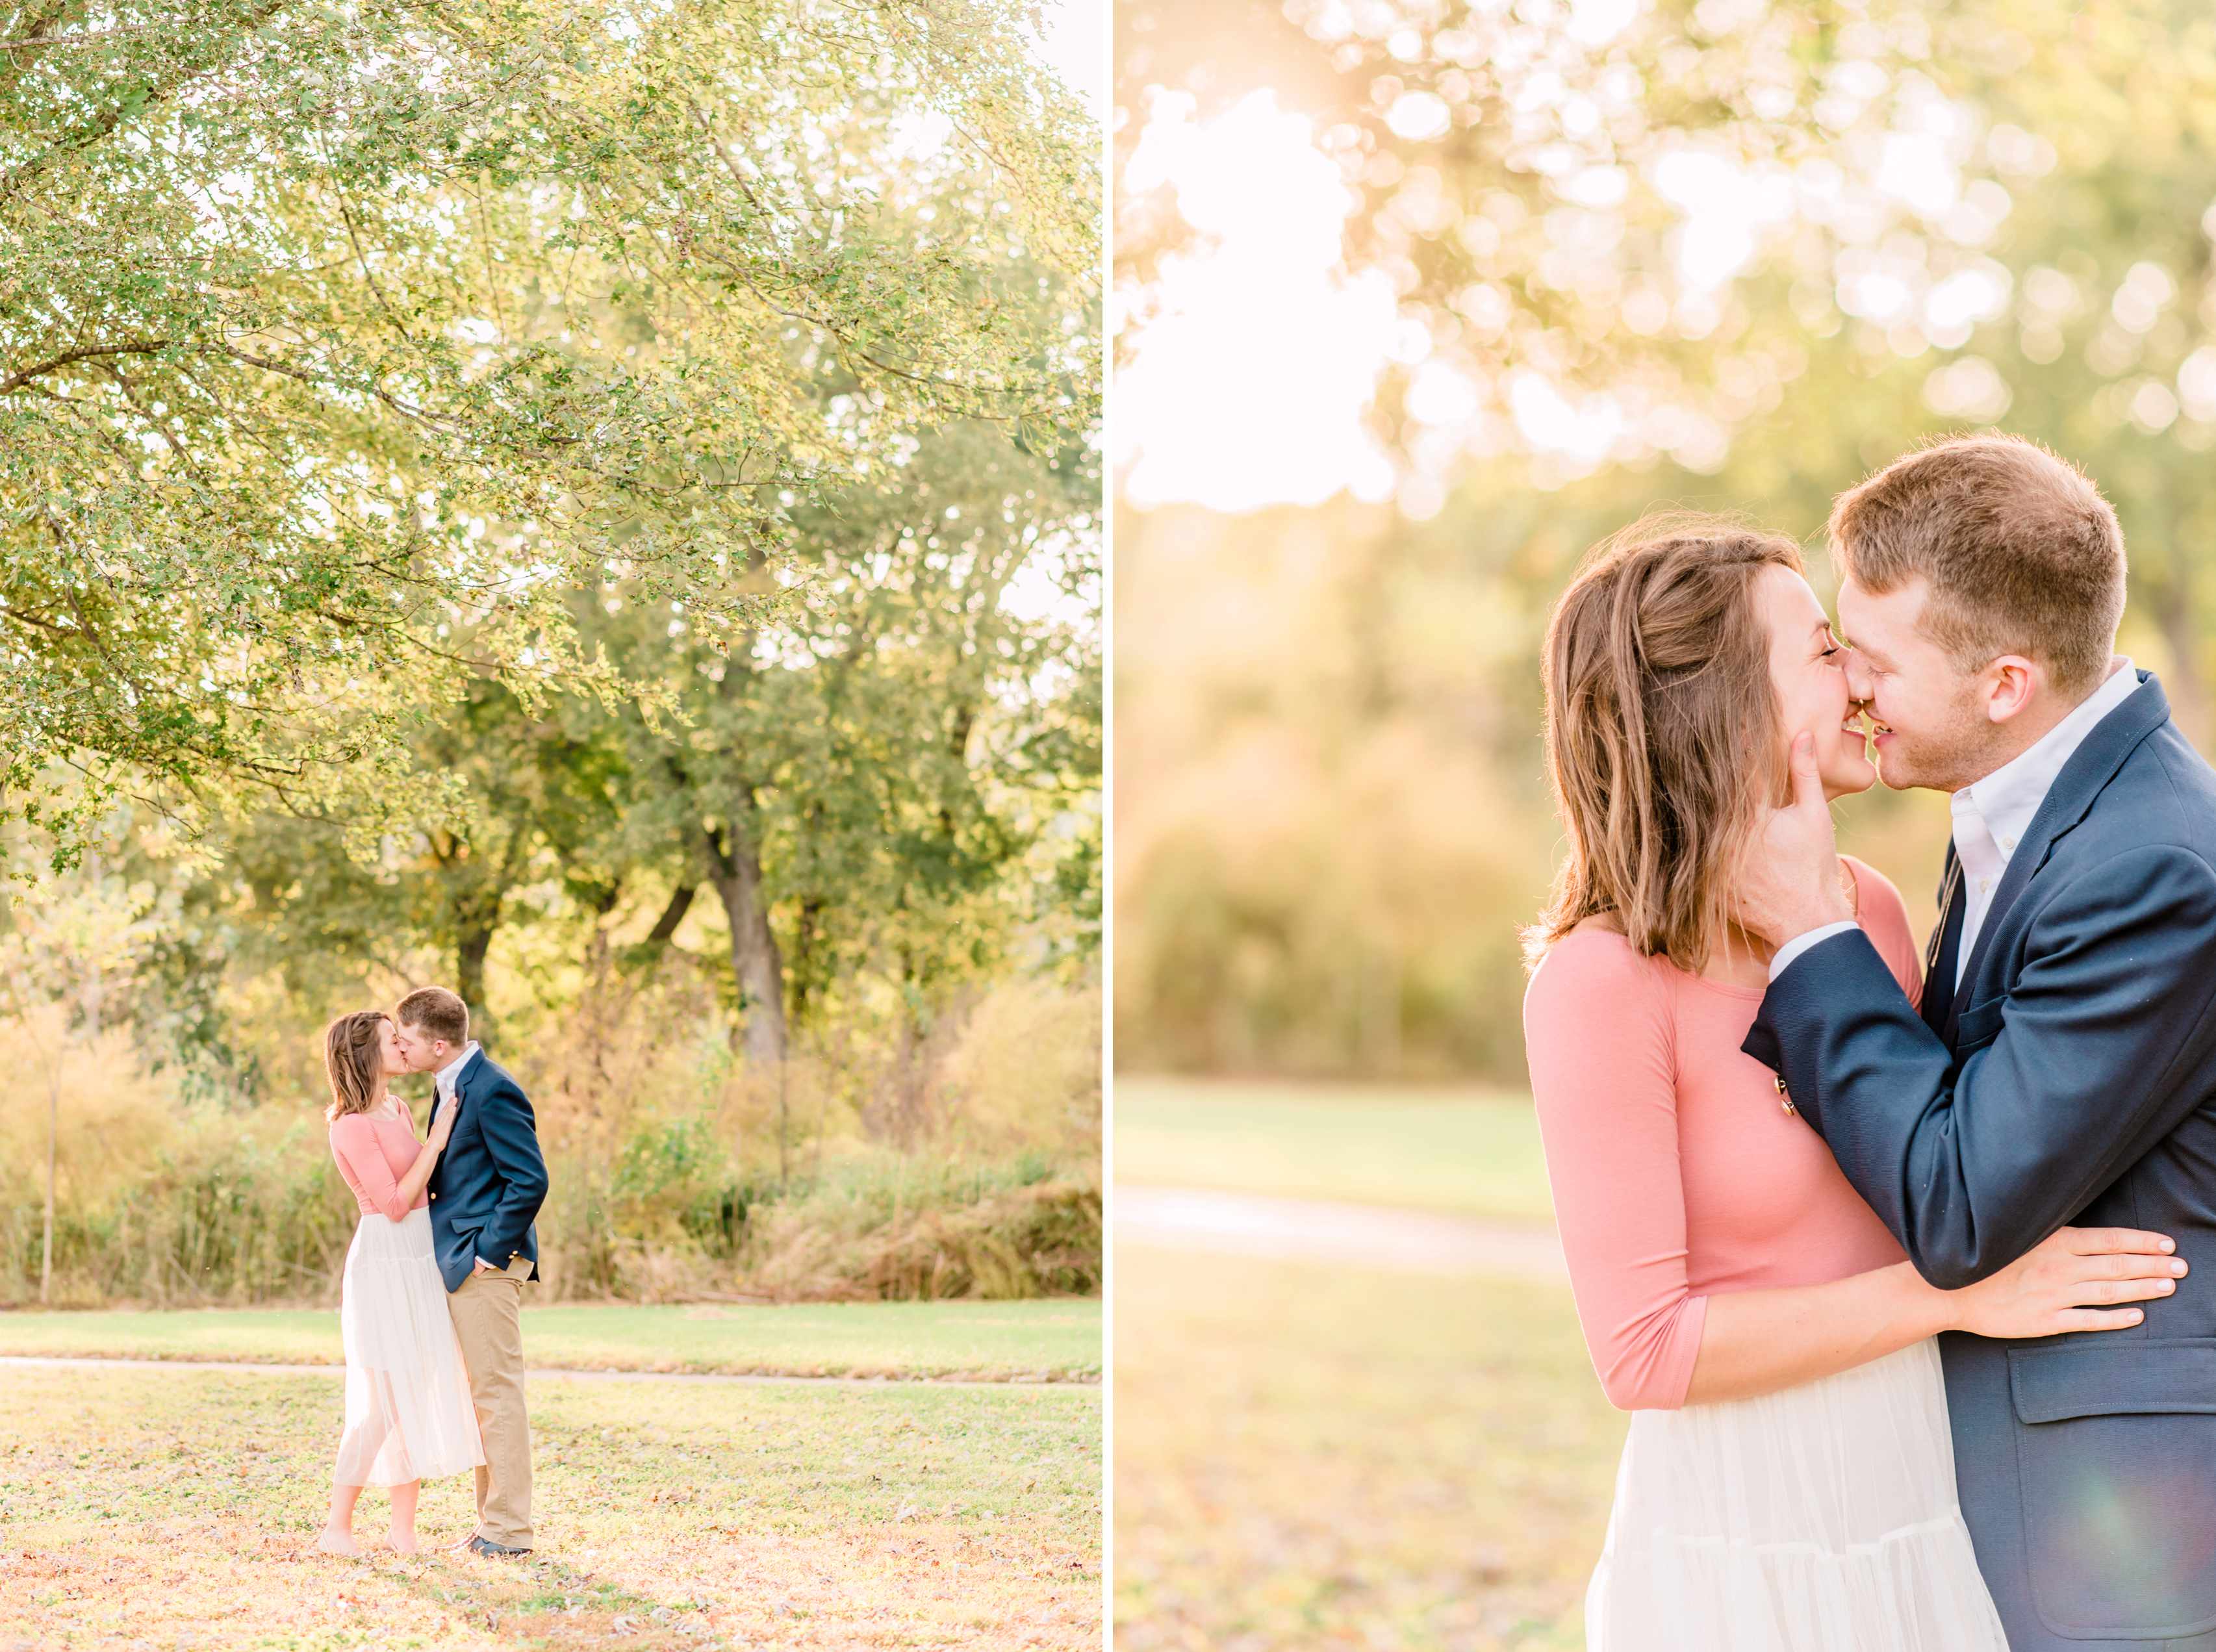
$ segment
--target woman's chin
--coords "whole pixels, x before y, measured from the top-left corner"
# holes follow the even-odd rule
[[[1843,754],[1823,768],[1821,777],[1827,798],[1834,799],[1867,791],[1875,785],[1879,778],[1875,766],[1859,754]]]

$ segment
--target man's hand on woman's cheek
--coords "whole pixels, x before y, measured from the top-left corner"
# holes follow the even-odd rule
[[[1832,820],[1816,766],[1813,738],[1805,732],[1794,737],[1790,757],[1794,798],[1783,808],[1766,811],[1751,838],[1733,885],[1734,914],[1742,928],[1776,946],[1808,932],[1855,916],[1842,885]]]

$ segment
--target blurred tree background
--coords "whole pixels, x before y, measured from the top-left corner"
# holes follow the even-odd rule
[[[1804,539],[1819,593],[1830,589],[1819,532],[1833,494],[1924,437],[1994,425],[2045,441],[2091,472],[2123,519],[2133,585],[2122,646],[2162,675],[2183,726],[2206,749],[2215,734],[2216,493],[2216,16],[2174,0],[1774,5],[1766,0],[1210,0],[1120,6],[1117,145],[1116,1051],[1123,1070],[1522,1082],[1517,927],[1537,911],[1558,846],[1541,767],[1536,650],[1548,605],[1589,544],[1658,503],[1733,510]],[[1893,877],[1926,925],[1947,828],[1943,798],[1881,792],[1841,805],[1844,839]]]
[[[0,7],[0,819],[13,895],[0,945],[0,1043],[18,1077],[0,1116],[0,1302],[330,1300],[355,1216],[324,1144],[320,1032],[329,1016],[439,980],[464,992],[488,1045],[532,1094],[554,1185],[539,1225],[551,1296],[998,1297],[1098,1288],[1101,715],[1097,122],[1041,58],[1042,9],[994,0],[504,5],[36,3]]]

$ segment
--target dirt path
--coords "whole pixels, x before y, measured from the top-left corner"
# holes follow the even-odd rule
[[[1020,1386],[1098,1386],[1098,1378],[1018,1377],[997,1379],[954,1377],[877,1377],[749,1373],[645,1372],[569,1368],[532,1368],[526,1372],[528,1380],[559,1379],[601,1382],[667,1382],[706,1384],[807,1384],[883,1389],[909,1384],[979,1388]],[[344,1377],[344,1365],[333,1364],[255,1362],[141,1357],[0,1355],[0,1367],[87,1368],[127,1366],[166,1369]]]
[[[1551,1228],[1517,1226],[1443,1214],[1333,1202],[1271,1197],[1204,1189],[1117,1183],[1113,1193],[1112,1226],[1116,1242],[1266,1257],[1347,1262],[1408,1271],[1452,1274],[1487,1273],[1560,1280],[1567,1277],[1559,1241]]]

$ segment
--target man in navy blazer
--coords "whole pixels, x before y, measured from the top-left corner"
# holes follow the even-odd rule
[[[2175,728],[2160,684],[2111,652],[2124,598],[2124,548],[2114,514],[2081,472],[2032,444],[1993,435],[1950,441],[1905,456],[1840,498],[1830,523],[1854,693],[1867,705],[1884,780],[1952,792],[1953,829],[1919,1013],[1841,906],[1830,822],[1813,769],[1795,751],[1795,801],[1770,816],[1748,856],[1741,923],[1776,946],[1769,987],[1744,1051],[1777,1070],[1781,1089],[1933,1284],[1955,1289],[1991,1275],[2065,1224],[2149,1229],[2174,1238],[2180,1264],[2216,1264],[2216,775]],[[2216,1649],[2216,1292],[2185,1285],[2134,1313],[2087,1304],[2108,1328],[2010,1344],[1952,1332],[1941,1340],[1962,1512],[2014,1652]]]
[[[409,993],[395,1010],[398,1042],[411,1069],[433,1073],[439,1101],[455,1095],[459,1102],[448,1143],[428,1184],[434,1250],[469,1378],[486,1460],[476,1472],[477,1526],[460,1546],[486,1557],[514,1557],[532,1550],[530,1436],[525,1402],[520,1310],[523,1285],[539,1279],[534,1220],[549,1184],[530,1103],[517,1082],[470,1039],[468,1008],[458,994],[433,986]]]

